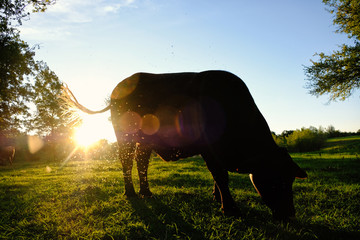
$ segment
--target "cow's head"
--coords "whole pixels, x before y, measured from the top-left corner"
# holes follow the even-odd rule
[[[296,177],[303,179],[307,178],[306,172],[299,167],[291,158],[285,149],[280,148],[275,155],[278,158],[276,162],[273,166],[266,166],[260,170],[250,174],[250,178],[255,188],[265,203],[272,211],[274,219],[282,221],[286,221],[295,218],[295,211],[293,201],[293,196],[292,185]]]

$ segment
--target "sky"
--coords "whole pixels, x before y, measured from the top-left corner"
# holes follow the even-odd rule
[[[332,24],[333,17],[327,10],[321,0],[221,0],[59,0],[44,13],[33,13],[21,27],[21,37],[32,46],[40,46],[36,51],[36,59],[45,61],[63,82],[67,83],[82,104],[91,109],[96,110],[103,108],[114,87],[123,79],[137,72],[166,73],[171,72],[196,72],[213,69],[229,71],[240,77],[247,85],[258,107],[267,121],[271,130],[279,134],[285,130],[293,130],[305,127],[333,126],[342,131],[356,131],[360,129],[360,95],[358,90],[345,101],[329,102],[328,96],[315,97],[308,93],[306,77],[304,73],[304,66],[310,66],[310,59],[316,60],[315,53],[330,53],[344,43],[352,43],[346,35],[334,33],[337,28]],[[109,119],[110,112],[97,116],[92,116],[97,122],[97,134],[115,140]]]

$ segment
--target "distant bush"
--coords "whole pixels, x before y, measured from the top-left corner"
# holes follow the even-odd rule
[[[287,145],[286,140],[284,136],[280,135],[279,136],[274,133],[272,133],[272,136],[277,145],[281,147],[287,147]]]
[[[320,150],[324,145],[326,141],[327,137],[325,132],[321,127],[317,130],[314,126],[309,128],[303,128],[299,130],[294,131],[293,133],[284,138],[285,140],[285,144],[289,151],[294,152],[304,152]]]

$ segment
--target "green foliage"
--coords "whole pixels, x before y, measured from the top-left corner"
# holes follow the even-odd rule
[[[321,147],[323,147],[326,141],[326,135],[324,131],[320,128],[319,130],[313,127],[309,127],[311,128],[303,128],[299,130],[294,131],[292,134],[285,138],[288,150],[292,152],[307,152],[311,151],[320,150]]]
[[[16,25],[22,25],[22,20],[29,17],[30,13],[29,11],[37,12],[41,12],[45,11],[48,5],[54,4],[57,0],[0,0],[0,29],[2,33],[14,33]]]
[[[314,127],[309,128],[304,128],[298,129],[294,131],[284,131],[281,135],[277,135],[273,134],[273,137],[277,145],[281,147],[286,147],[289,151],[294,152],[306,152],[320,150],[324,145],[329,134],[322,129],[320,126],[318,130]],[[333,127],[329,127],[329,131],[333,131]]]
[[[360,223],[358,201],[360,195],[359,160],[356,155],[342,152],[331,154],[325,151],[320,156],[319,152],[302,154],[298,153],[292,155],[295,161],[306,170],[309,176],[308,180],[296,180],[294,184],[294,201],[297,212],[297,220],[288,224],[281,224],[272,220],[270,211],[262,202],[253,187],[247,175],[235,174],[230,173],[230,187],[235,200],[242,213],[241,218],[224,217],[219,210],[220,205],[212,200],[213,180],[202,159],[198,157],[167,163],[155,157],[151,160],[149,171],[149,182],[155,197],[150,199],[126,198],[123,194],[124,185],[121,172],[121,163],[117,160],[71,160],[65,164],[47,161],[16,163],[12,166],[0,167],[0,239],[7,239],[306,239],[360,239]],[[336,145],[340,146],[357,139],[336,139]],[[138,179],[134,176],[135,186],[139,186]],[[133,175],[138,174],[134,168]]]
[[[33,71],[35,63],[33,59],[34,55],[33,51],[26,43],[21,41],[18,36],[9,37],[2,34],[0,36],[0,131],[10,131],[15,128],[19,129],[21,125],[21,117],[27,117],[29,116],[27,103],[30,99],[32,93],[30,81],[26,76],[29,76]]]
[[[325,55],[323,52],[317,55],[321,58],[317,61],[310,60],[314,64],[310,67],[305,67],[305,72],[308,79],[308,83],[307,88],[310,88],[310,93],[316,96],[322,95],[326,93],[330,93],[330,100],[334,100],[339,99],[344,100],[352,94],[352,92],[360,87],[360,69],[358,66],[360,62],[360,43],[358,42],[353,46],[343,45],[341,50],[335,51],[330,55]]]
[[[31,124],[28,128],[31,130],[36,130],[38,134],[44,136],[49,135],[53,135],[59,133],[65,132],[69,130],[69,119],[65,117],[65,111],[61,103],[61,99],[57,97],[61,95],[62,82],[58,78],[54,72],[50,70],[48,66],[44,63],[38,63],[38,72],[35,78],[35,82],[33,88],[35,94],[33,96],[33,102],[36,108],[36,111],[31,120]]]
[[[83,155],[90,159],[94,159],[95,160],[99,159],[103,160],[108,159],[118,159],[119,154],[118,151],[118,146],[117,142],[111,143],[104,139],[102,139],[92,145],[87,149],[80,149],[84,151]]]
[[[326,94],[330,94],[330,100],[335,100],[337,99],[344,100],[352,94],[356,89],[360,88],[360,70],[359,66],[360,60],[360,0],[323,0],[324,3],[331,8],[329,13],[336,14],[333,23],[339,26],[338,32],[342,32],[348,34],[348,37],[354,39],[354,46],[342,45],[341,49],[332,53],[330,56],[323,53],[315,54],[320,58],[316,61],[311,60],[312,66],[303,68],[308,81],[307,88],[310,89],[310,93],[316,96]]]
[[[272,133],[272,136],[277,145],[281,147],[287,147],[287,145],[285,137],[280,135],[278,137],[276,134]]]
[[[336,130],[334,126],[330,125],[325,129],[321,126],[317,129],[313,127],[297,129],[296,131],[291,130],[282,132],[279,136],[272,132],[272,135],[274,140],[278,146],[287,148],[290,152],[304,152],[317,151],[326,146],[327,146],[336,138],[343,139],[340,137],[347,137],[350,139],[354,138],[355,143],[360,134],[359,133],[351,132],[343,132]],[[340,146],[345,147],[344,143]],[[357,150],[360,152],[360,149]]]
[[[360,2],[357,0],[323,0],[324,3],[331,8],[329,13],[335,14],[335,19],[334,17],[333,23],[339,26],[338,32],[342,32],[348,34],[350,38],[355,38],[359,40],[360,34],[360,14],[359,16],[360,8]]]
[[[47,5],[54,3],[56,1],[46,0],[1,0],[0,3],[0,88],[0,133],[7,135],[14,135],[13,132],[17,132],[23,127],[24,119],[29,117],[29,110],[28,103],[33,93],[30,79],[37,74],[37,69],[40,63],[34,60],[35,51],[27,43],[21,40],[17,26],[21,25],[23,19],[28,18],[30,10],[37,11],[44,11]]]

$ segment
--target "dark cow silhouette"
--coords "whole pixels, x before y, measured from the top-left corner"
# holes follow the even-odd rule
[[[162,74],[137,73],[119,83],[112,92],[110,105],[102,110],[98,111],[91,111],[80,104],[68,88],[64,88],[69,100],[83,111],[93,114],[111,110],[111,117],[120,150],[120,159],[122,164],[125,184],[125,194],[130,197],[135,195],[131,174],[134,158],[137,162],[137,167],[140,180],[140,196],[151,196],[147,176],[148,165],[151,152],[155,151],[164,161],[173,161],[199,154],[202,156],[215,181],[214,192],[215,199],[222,202],[222,211],[228,215],[240,215],[239,211],[230,193],[228,186],[228,172],[249,173],[252,183],[267,205],[272,211],[275,219],[286,220],[295,216],[293,201],[292,185],[295,178],[307,178],[306,174],[291,158],[285,149],[278,147],[273,139],[267,123],[257,107],[248,89],[242,80],[233,74],[223,71],[207,71],[198,73],[184,73]]]
[[[11,166],[12,165],[15,154],[15,147],[13,146],[8,146],[4,147],[1,147],[0,150],[0,164],[2,165],[6,165],[8,162]]]

